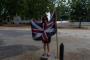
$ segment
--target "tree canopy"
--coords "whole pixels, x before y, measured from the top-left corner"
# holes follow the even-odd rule
[[[72,20],[77,20],[77,21],[81,19],[83,20],[84,19],[87,17],[87,5],[86,0],[72,0],[71,7],[71,15],[70,13],[71,17]]]
[[[53,1],[47,0],[0,0],[0,16],[4,15],[3,12],[4,12],[6,16],[8,16],[12,17],[18,15],[22,17],[29,18],[38,18],[36,19],[41,18],[41,16],[42,16],[47,12],[51,10],[53,5],[52,2]]]
[[[4,17],[4,18],[8,17],[12,18],[14,16],[19,16],[23,18],[28,19],[34,18],[39,19],[47,12],[48,12],[48,11],[52,13],[55,8],[56,8],[57,15],[58,19],[56,20],[64,19],[62,18],[67,19],[71,18],[71,20],[76,20],[74,21],[81,19],[85,19],[86,17],[89,21],[90,17],[89,18],[90,14],[90,4],[89,0],[0,0],[0,16],[1,18],[0,19]]]

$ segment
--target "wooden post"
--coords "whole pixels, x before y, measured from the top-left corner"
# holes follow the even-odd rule
[[[55,8],[54,12],[56,16],[55,25],[56,23],[56,40],[57,52],[57,57],[56,57],[58,60],[59,56],[59,46],[57,45],[59,45],[58,41],[59,43],[58,39],[58,35],[57,31],[58,33],[57,24],[57,16],[55,11],[57,10]]]
[[[57,51],[57,58],[56,56],[57,60],[59,57],[59,53],[58,49],[59,51],[58,40],[58,36],[56,32],[56,39]]]
[[[60,48],[59,56],[59,60],[64,60],[64,47],[63,43],[61,43]]]

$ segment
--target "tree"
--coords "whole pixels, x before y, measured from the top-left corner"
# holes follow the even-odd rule
[[[6,0],[0,0],[0,4],[1,2],[0,7],[1,7],[0,10],[0,15],[3,15],[5,18],[8,17],[11,19],[15,16],[17,16],[17,15],[22,17],[23,19],[23,17],[26,18],[31,19],[32,18],[39,19],[47,12],[53,10],[54,6],[52,1],[50,0],[8,0],[10,1]]]
[[[86,0],[72,0],[71,5],[71,12],[70,17],[71,15],[71,20],[75,21],[79,21],[79,28],[81,28],[81,24],[82,20],[86,19],[87,15],[87,9],[86,5],[87,7]]]
[[[2,21],[1,17],[3,8],[2,3],[3,5],[2,0],[0,0],[0,24]]]
[[[58,4],[56,8],[57,14],[57,18],[58,20],[62,19],[66,19],[64,20],[69,19],[69,7],[67,2],[65,1],[67,0],[58,0],[57,4]]]
[[[90,1],[88,0],[87,1],[87,14],[88,12],[87,17],[87,21],[89,21],[90,23]]]
[[[51,0],[51,3],[50,1],[48,8],[49,6],[49,11],[51,15],[55,9],[55,4],[56,0]]]
[[[6,0],[0,0],[0,22],[1,24],[4,19],[5,21],[7,11],[6,10]]]
[[[14,16],[18,15],[21,10],[20,11],[21,7],[22,9],[21,4],[23,4],[23,0],[8,0],[10,1],[7,0],[6,3],[6,5],[7,15],[11,17],[12,18]]]
[[[49,11],[49,6],[50,0],[28,0],[28,6],[30,7],[28,12],[31,19],[32,18],[36,18],[37,19],[42,17],[45,13]]]

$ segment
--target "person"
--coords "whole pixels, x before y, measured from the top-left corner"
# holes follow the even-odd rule
[[[50,47],[51,37],[49,36],[45,37],[47,38],[43,37],[46,39],[42,39],[44,52],[43,56],[46,56],[46,54],[49,58],[50,54]],[[48,19],[46,15],[42,18],[42,20],[43,28],[46,29],[47,27],[46,26],[48,22]],[[46,33],[47,35],[49,34],[47,33]]]

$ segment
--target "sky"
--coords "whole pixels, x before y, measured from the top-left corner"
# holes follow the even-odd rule
[[[50,19],[50,12],[46,13],[49,21]]]

